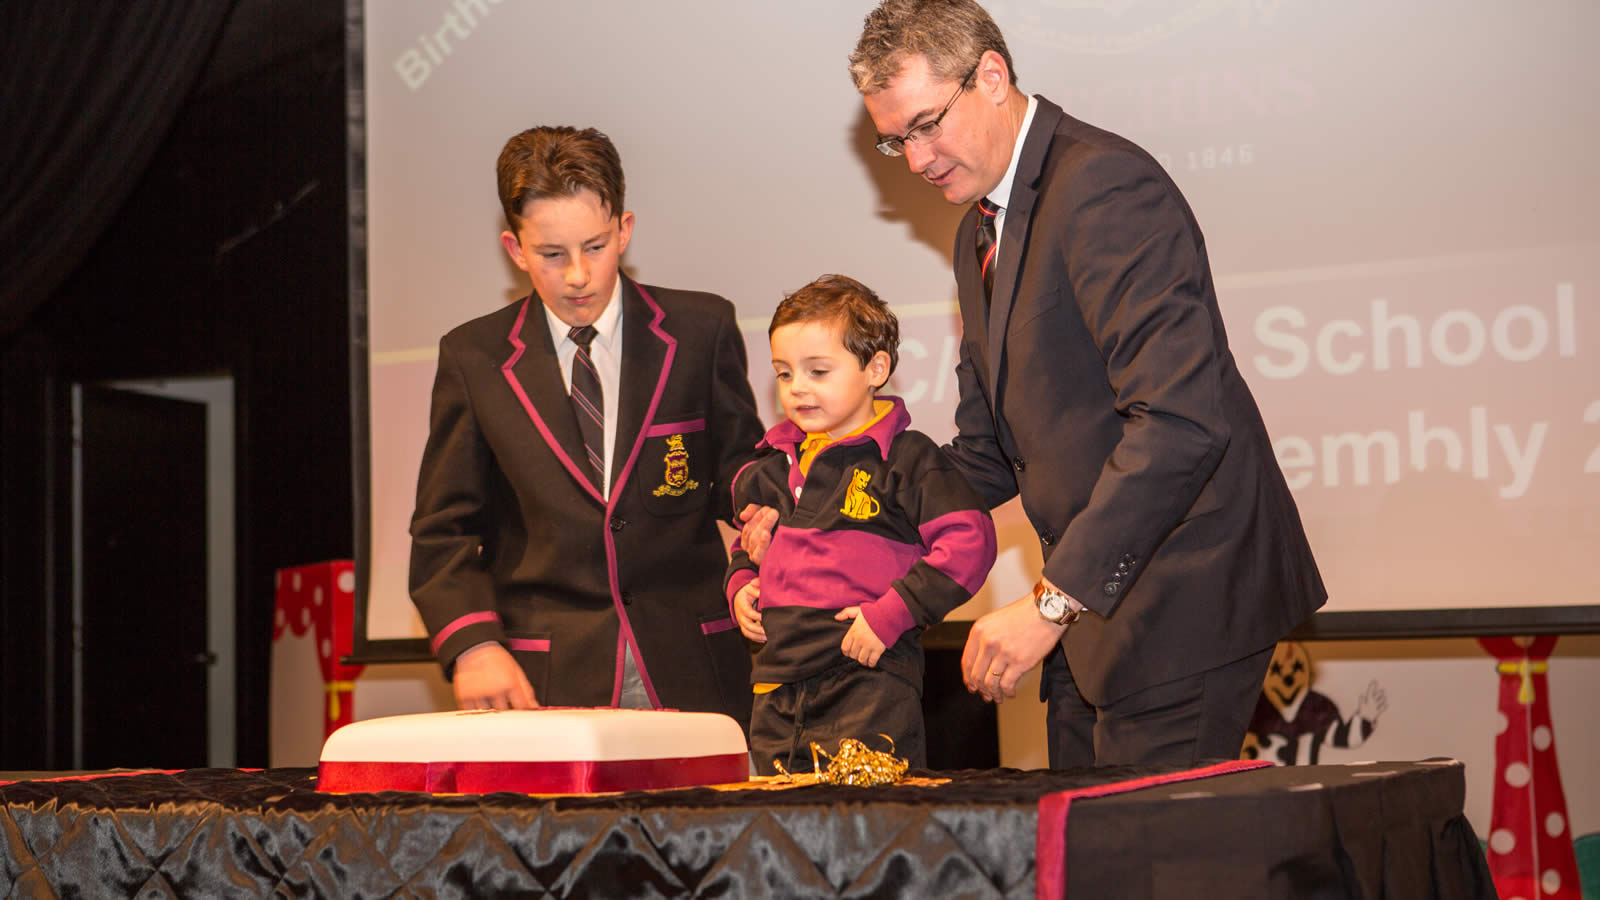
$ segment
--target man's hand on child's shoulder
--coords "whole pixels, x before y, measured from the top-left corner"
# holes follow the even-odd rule
[[[852,606],[841,609],[835,617],[838,621],[854,620],[841,643],[841,651],[848,657],[868,667],[875,667],[886,649],[885,645],[873,631],[865,618],[860,616],[860,606]]]
[[[761,623],[761,615],[756,607],[760,592],[759,576],[753,578],[736,592],[733,603],[736,620],[743,634],[751,640],[764,643],[767,639]]]

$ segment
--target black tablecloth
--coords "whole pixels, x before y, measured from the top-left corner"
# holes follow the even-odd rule
[[[595,796],[437,795],[396,792],[337,795],[316,792],[313,769],[193,770],[9,783],[0,775],[0,894],[8,896],[229,896],[836,897],[1032,897],[1038,891],[1078,898],[1494,898],[1487,867],[1462,810],[1464,779],[1459,763],[1435,762],[1257,769],[1200,778],[1185,770],[1116,768],[1063,772],[1001,770],[914,774],[950,780],[942,785],[863,788],[812,786],[775,791],[694,789]]]

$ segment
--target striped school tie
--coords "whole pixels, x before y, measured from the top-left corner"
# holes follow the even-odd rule
[[[603,491],[604,463],[604,409],[602,388],[590,354],[590,347],[597,332],[593,326],[572,327],[568,336],[577,346],[571,373],[571,399],[582,436],[587,459],[594,484]]]

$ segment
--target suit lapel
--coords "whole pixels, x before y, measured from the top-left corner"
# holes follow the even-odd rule
[[[987,339],[989,374],[993,408],[999,411],[1004,339],[1010,315],[1014,305],[1020,271],[1028,246],[1044,163],[1062,113],[1059,107],[1040,96],[1013,178],[1011,194],[1006,207],[998,264],[988,318]]]
[[[614,503],[631,473],[647,431],[654,417],[677,342],[660,326],[664,311],[629,278],[619,275],[622,279],[623,352],[617,420],[610,495]]]
[[[574,455],[574,448],[582,447],[582,440],[558,361],[542,303],[533,294],[526,298],[507,338],[511,351],[501,368],[510,388],[542,439],[561,462],[571,478],[597,502],[604,502]]]

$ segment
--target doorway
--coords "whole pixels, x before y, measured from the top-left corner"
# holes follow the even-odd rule
[[[160,383],[135,385],[77,385],[73,391],[71,604],[73,696],[72,756],[74,768],[145,767],[180,768],[212,765],[208,736],[210,671],[216,659],[208,634],[208,591],[207,403],[151,393]]]

